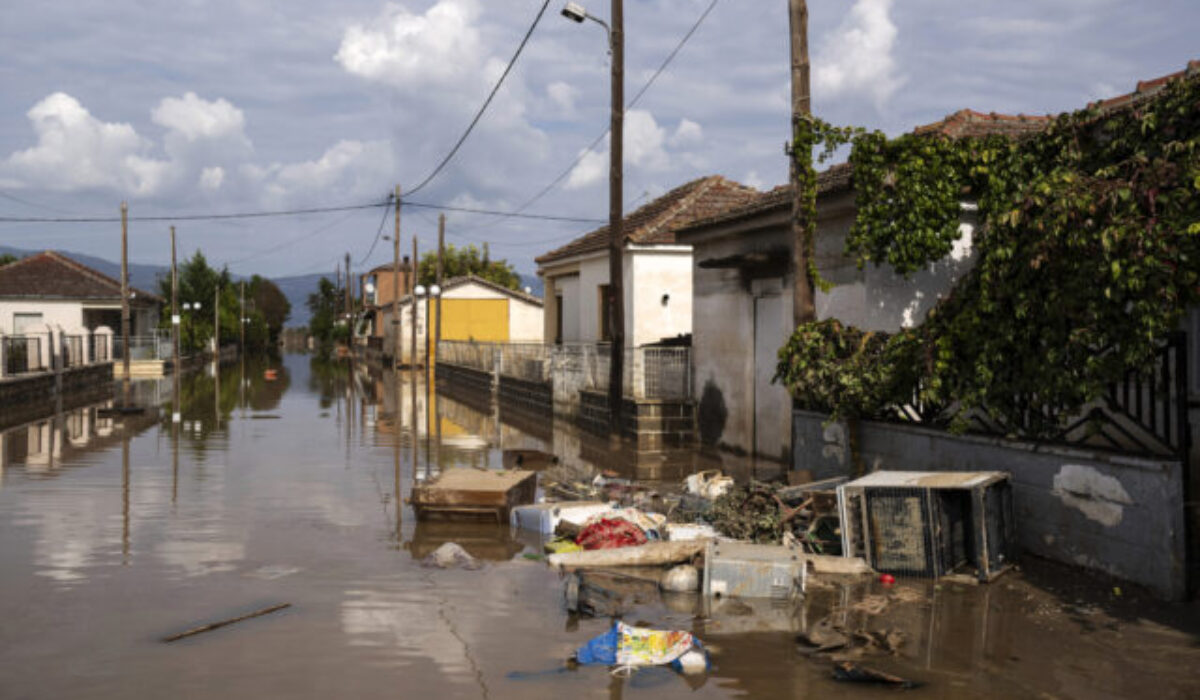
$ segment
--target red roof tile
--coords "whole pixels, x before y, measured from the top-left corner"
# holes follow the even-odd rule
[[[0,268],[0,297],[109,300],[120,301],[121,282],[54,251],[46,251],[28,257]],[[161,297],[131,287],[136,300],[162,302]]]
[[[623,233],[626,241],[638,244],[664,244],[675,243],[675,231],[694,221],[715,215],[750,202],[760,194],[757,190],[715,175],[689,182],[640,207],[623,219]],[[608,243],[608,225],[594,230],[559,248],[537,257],[535,261],[540,265],[577,255],[605,249]]]

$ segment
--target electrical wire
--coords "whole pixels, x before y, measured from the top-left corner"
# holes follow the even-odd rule
[[[720,0],[712,0],[673,49],[625,107],[626,112],[634,107],[670,64],[717,5]],[[497,221],[519,215],[555,188],[572,172],[585,156],[594,150],[610,133],[610,129],[606,127],[573,161],[548,184],[514,210],[511,214],[500,217]]]
[[[457,153],[485,112],[516,62],[548,7],[550,0],[545,0],[509,62],[488,96],[464,132],[449,152],[432,172],[416,186],[408,190],[409,195],[418,192],[437,176]]]
[[[32,202],[0,190],[0,197],[4,198],[23,205],[33,208],[64,214],[71,214],[72,212],[51,207]]]
[[[140,216],[129,216],[128,221],[153,222],[165,222],[236,219],[265,218],[341,212],[368,209],[383,206],[387,206],[388,202],[283,210],[273,210],[219,214],[187,214]],[[22,217],[0,216],[0,222],[23,223],[112,223],[121,221],[121,216],[61,217]]]
[[[383,210],[383,215],[381,219],[374,239],[368,251],[358,263],[358,266],[362,266],[371,255],[376,247],[380,239],[385,222],[386,223],[389,211],[386,206]],[[391,203],[394,198],[394,195],[389,195],[388,202]]]

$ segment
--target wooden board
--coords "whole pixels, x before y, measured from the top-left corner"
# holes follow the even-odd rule
[[[499,471],[457,468],[447,470],[433,480],[413,487],[411,502],[418,519],[439,516],[447,518],[495,518],[497,522],[507,523],[511,507],[532,503],[535,497],[537,478],[535,472],[522,470]]]

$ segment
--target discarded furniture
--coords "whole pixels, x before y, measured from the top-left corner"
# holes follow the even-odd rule
[[[461,519],[494,519],[498,523],[507,522],[513,507],[532,503],[536,493],[537,476],[535,472],[520,470],[499,471],[463,468],[455,468],[447,470],[433,479],[414,486],[410,502],[419,521],[430,518]]]
[[[632,566],[659,566],[686,563],[705,551],[706,540],[691,540],[676,542],[651,542],[646,544],[615,549],[603,549],[553,554],[548,557],[548,563],[553,567],[576,568],[598,568]]]
[[[510,525],[515,528],[525,529],[544,534],[553,534],[561,521],[566,521],[581,528],[591,517],[615,510],[611,504],[597,501],[544,503],[520,506],[513,509],[510,518]]]
[[[703,584],[704,596],[755,598],[788,599],[804,594],[806,573],[805,556],[801,551],[777,545],[763,545],[709,540],[705,554]]]
[[[863,556],[869,565],[878,572],[902,576],[933,578],[956,572],[971,571],[980,581],[989,581],[1007,569],[1014,558],[1015,539],[1012,511],[1012,491],[1008,474],[1003,472],[919,472],[879,471],[838,487],[838,501],[844,556]]]

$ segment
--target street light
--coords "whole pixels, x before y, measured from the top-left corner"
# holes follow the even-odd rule
[[[623,0],[611,0],[610,25],[589,14],[578,3],[568,2],[561,13],[573,22],[582,23],[584,19],[591,19],[605,28],[608,33],[611,63],[610,183],[609,188],[609,283],[610,369],[608,402],[610,411],[610,434],[620,436],[621,426],[624,348],[623,237],[622,224],[624,83]]]

